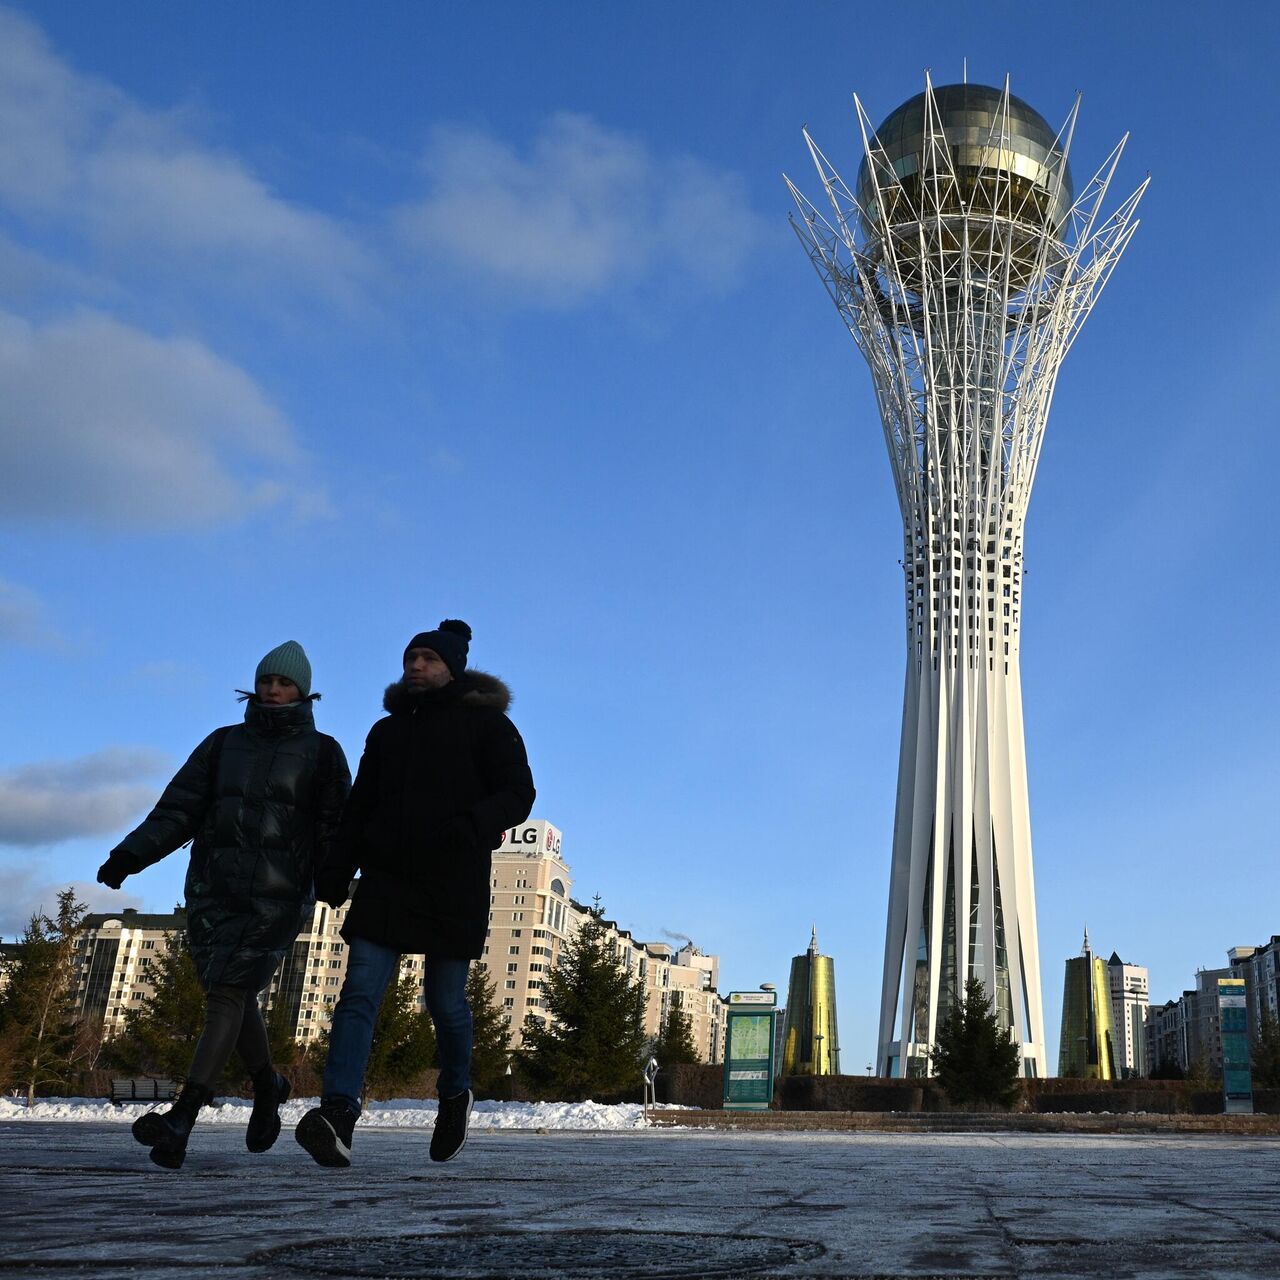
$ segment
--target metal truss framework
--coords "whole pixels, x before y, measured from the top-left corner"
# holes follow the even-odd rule
[[[954,164],[932,84],[926,76],[923,133],[914,183],[907,192],[860,101],[854,98],[866,159],[857,199],[805,130],[804,135],[832,211],[826,217],[787,179],[801,216],[791,222],[872,373],[904,526],[907,667],[879,1033],[878,1072],[883,1075],[927,1074],[929,1048],[968,976],[979,978],[1020,1048],[1028,1076],[1047,1071],[1037,935],[1019,661],[1025,516],[1059,367],[1137,226],[1135,215],[1146,181],[1108,217],[1102,211],[1127,134],[1059,220],[1044,215],[1044,204],[1069,199],[1067,157],[1079,107],[1078,97],[1054,144],[1061,157],[1051,191],[1030,189],[1013,174],[1008,80],[984,149],[980,180]]]

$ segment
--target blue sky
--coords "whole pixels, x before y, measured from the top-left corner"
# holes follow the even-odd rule
[[[1277,18],[1258,9],[1246,25],[1197,5],[628,5],[178,4],[0,7],[0,643],[5,709],[0,746],[0,933],[10,937],[59,884],[91,882],[96,865],[208,729],[239,717],[233,698],[265,651],[292,636],[312,655],[321,722],[355,759],[408,637],[448,615],[471,621],[473,663],[509,680],[540,792],[535,814],[562,827],[576,887],[646,939],[681,932],[722,957],[725,988],[784,981],[813,924],[837,964],[845,1069],[860,1071],[874,1051],[903,673],[899,521],[868,373],[789,229],[783,170],[813,192],[802,124],[850,178],[858,165],[853,92],[877,120],[922,87],[923,75],[1011,84],[1056,125],[1084,92],[1072,159],[1079,182],[1131,130],[1117,197],[1154,174],[1137,236],[1062,370],[1029,516],[1023,671],[1046,1021],[1055,1062],[1062,967],[1087,924],[1097,949],[1150,967],[1153,999],[1173,997],[1229,948],[1280,932],[1275,884],[1277,748],[1274,433],[1280,270],[1274,250]],[[165,910],[181,896],[182,854],[126,884],[125,902]]]

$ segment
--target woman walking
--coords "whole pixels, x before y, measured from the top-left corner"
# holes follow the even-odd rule
[[[310,915],[314,904],[314,868],[328,853],[350,785],[350,771],[339,743],[314,728],[310,664],[299,643],[289,640],[266,655],[258,665],[243,724],[215,730],[196,749],[168,785],[151,814],[111,852],[96,879],[117,890],[125,879],[193,840],[185,887],[189,949],[208,1002],[204,1028],[181,1092],[169,1110],[151,1112],[137,1119],[132,1132],[158,1166],[180,1168],[199,1108],[207,1104],[234,1048],[254,1082],[254,1103],[245,1138],[249,1151],[264,1152],[274,1144],[281,1128],[279,1106],[289,1097],[290,1085],[271,1065],[267,1033],[257,999]]]

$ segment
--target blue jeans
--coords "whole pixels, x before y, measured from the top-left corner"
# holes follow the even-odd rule
[[[332,1017],[328,1054],[323,1077],[323,1098],[342,1100],[359,1114],[365,1072],[376,1023],[385,991],[398,972],[400,953],[365,939],[350,940],[348,967],[341,995]],[[440,1064],[437,1092],[441,1098],[451,1097],[470,1087],[473,1023],[464,990],[470,961],[462,958],[425,958],[424,991],[426,1005],[435,1026]]]

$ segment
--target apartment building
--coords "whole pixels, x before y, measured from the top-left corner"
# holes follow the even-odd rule
[[[544,983],[567,941],[574,936],[589,911],[571,898],[572,875],[561,853],[562,832],[547,821],[533,820],[506,831],[492,856],[490,923],[482,958],[511,1031],[512,1048],[519,1047],[526,1016],[545,1021]],[[173,937],[186,930],[185,912],[157,915],[128,911],[86,917],[77,955],[77,999],[83,1013],[101,1018],[107,1037],[121,1029],[126,1009],[143,1002],[152,991],[147,970]],[[678,949],[665,942],[640,942],[614,921],[605,920],[606,934],[619,965],[645,988],[647,1034],[654,1039],[674,1002],[689,1016],[695,1043],[704,1062],[721,1061],[726,1009],[718,992],[719,962],[687,941]],[[340,933],[348,908],[317,902],[308,923],[286,955],[265,995],[265,1006],[279,1015],[282,1006],[297,1041],[313,1040],[327,1024],[345,978],[348,949]],[[409,954],[401,959],[401,974],[421,975],[424,957]]]
[[[1147,967],[1125,963],[1114,950],[1107,964],[1107,970],[1112,1008],[1112,1019],[1117,1073],[1122,1078],[1147,1076],[1146,1036],[1144,1031],[1149,1001],[1149,976]]]
[[[347,904],[336,909],[317,901],[308,924],[295,941],[280,966],[267,991],[266,1007],[291,1020],[295,1039],[304,1042],[314,1039],[327,1024],[337,1000],[346,971],[347,949],[339,931],[347,911]]]
[[[526,1016],[545,1022],[544,983],[567,941],[575,936],[589,909],[571,898],[572,874],[562,854],[562,832],[546,821],[534,820],[507,831],[493,856],[489,931],[483,956],[510,1027],[513,1047],[520,1046]],[[725,1018],[724,1005],[718,993],[719,958],[702,954],[690,941],[677,951],[669,944],[638,941],[615,921],[605,919],[606,940],[620,966],[646,991],[646,1034],[655,1039],[673,1001],[690,1017],[694,1040],[704,1061],[721,1061]]]
[[[718,957],[704,955],[690,941],[678,951],[666,943],[640,941],[612,920],[604,919],[606,943],[611,946],[617,963],[645,990],[645,1033],[651,1039],[656,1039],[669,1010],[676,1004],[689,1018],[693,1040],[702,1061],[712,1063],[721,1061],[727,1007],[718,992]],[[576,903],[572,905],[577,923],[586,917],[588,909]]]
[[[21,944],[0,942],[0,995],[4,992],[9,983],[12,971],[18,960]]]
[[[1258,946],[1240,946],[1232,948],[1228,953],[1231,976],[1245,980],[1250,1034],[1257,1034],[1261,1024],[1261,1015],[1265,1010],[1273,1020],[1280,1021],[1280,936],[1273,935],[1268,943]]]
[[[570,900],[571,874],[561,854],[562,833],[547,821],[533,820],[506,831],[492,855],[490,922],[482,957],[511,1030],[512,1048],[520,1046],[525,1018],[529,1015],[545,1023],[547,1019],[542,988],[566,941],[576,932],[577,922]]]
[[[1198,1064],[1219,1075],[1222,1069],[1222,1053],[1219,1029],[1218,979],[1236,976],[1229,968],[1197,971],[1195,989],[1184,991],[1179,999],[1149,1010],[1144,1029],[1148,1071],[1175,1065],[1188,1073]]]
[[[305,1043],[315,1038],[328,1023],[341,990],[347,967],[348,947],[340,932],[349,908],[349,901],[335,909],[322,902],[316,902],[308,927],[301,932],[279,968],[266,993],[265,1007],[278,1016],[282,1002],[296,1040]],[[400,961],[399,976],[421,977],[424,961],[422,955],[403,955]],[[421,1009],[424,1003],[419,984],[418,1004]]]
[[[97,913],[84,916],[75,959],[74,994],[80,1015],[102,1020],[104,1037],[115,1035],[123,1026],[127,1009],[141,1005],[152,993],[151,968],[165,954],[172,940],[186,933],[186,911],[180,907],[168,914],[144,913],[128,907],[117,913]]]

